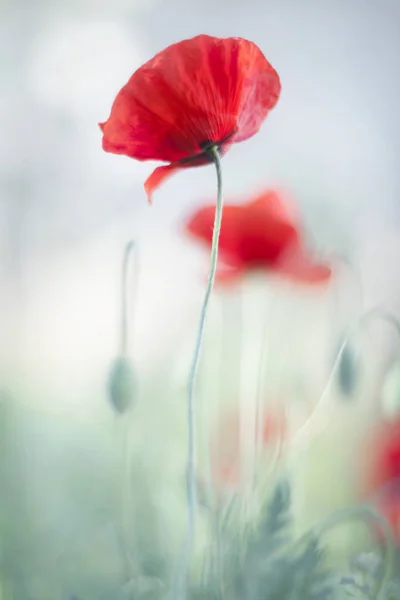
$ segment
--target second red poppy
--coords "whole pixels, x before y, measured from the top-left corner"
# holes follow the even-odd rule
[[[275,190],[268,189],[255,196],[252,200],[239,204],[225,204],[219,243],[220,258],[216,280],[228,282],[234,280],[252,270],[262,270],[276,273],[298,282],[307,284],[326,283],[332,278],[330,265],[321,263],[313,258],[310,251],[306,246],[302,233],[300,219],[295,205]],[[214,206],[210,204],[198,209],[187,221],[185,227],[187,232],[208,246],[211,246],[214,214]]]

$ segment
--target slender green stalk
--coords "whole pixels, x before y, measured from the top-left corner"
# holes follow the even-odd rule
[[[204,333],[207,312],[214,283],[217,265],[219,237],[221,227],[223,207],[222,175],[220,158],[217,146],[209,148],[209,154],[215,165],[217,176],[217,197],[211,251],[210,268],[207,286],[203,302],[197,333],[194,352],[188,382],[188,396],[187,411],[188,433],[187,488],[188,523],[187,536],[183,557],[183,566],[179,569],[178,580],[178,593],[173,600],[186,596],[187,578],[194,541],[197,501],[196,470],[196,427],[195,404],[195,385]]]
[[[137,280],[138,266],[138,256],[137,247],[135,241],[132,240],[126,244],[123,259],[121,285],[121,312],[120,335],[120,356],[126,356],[128,351],[128,329],[129,325],[128,318],[128,274],[130,259],[133,252],[135,249],[136,265],[136,278]],[[133,302],[133,306],[135,306],[135,302]]]

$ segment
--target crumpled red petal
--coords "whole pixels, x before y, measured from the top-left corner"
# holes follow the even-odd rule
[[[247,206],[247,213],[254,215],[256,220],[266,216],[270,220],[285,222],[293,225],[299,223],[300,219],[300,214],[298,208],[286,191],[275,189],[268,189],[260,192]]]
[[[243,274],[244,269],[242,265],[237,264],[233,265],[222,260],[218,262],[216,273],[216,281],[220,284],[230,284],[238,280]]]
[[[210,141],[217,143],[231,136],[230,143],[247,139],[256,133],[269,112],[275,105],[279,97],[281,87],[278,75],[255,44],[242,38],[218,38],[205,35],[200,35],[172,45],[163,50],[135,72],[116,97],[108,120],[102,124],[103,134],[103,148],[107,151],[126,155],[139,160],[160,160],[173,163],[198,154],[204,150],[202,143]]]
[[[276,272],[296,282],[311,285],[317,285],[315,284],[325,285],[330,282],[332,275],[332,269],[327,264],[317,263],[314,259],[305,252],[300,249],[296,251],[291,252],[282,259],[276,266]]]
[[[145,182],[144,186],[148,199],[149,204],[153,203],[152,202],[152,195],[155,189],[166,179],[173,175],[175,171],[180,170],[182,167],[178,165],[166,165],[155,169]]]

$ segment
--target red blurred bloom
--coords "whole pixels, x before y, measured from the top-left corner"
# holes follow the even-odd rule
[[[225,153],[233,143],[246,140],[256,133],[269,112],[275,105],[279,97],[281,87],[278,75],[255,44],[242,38],[228,38],[222,39],[205,35],[201,35],[176,43],[166,48],[137,70],[115,98],[109,119],[100,125],[103,132],[103,149],[108,152],[123,154],[138,160],[157,160],[169,162],[169,165],[157,168],[144,184],[151,202],[151,193],[163,180],[177,169],[210,163],[208,151],[213,146],[218,146],[221,155]]]
[[[279,273],[299,282],[314,283],[327,282],[331,276],[331,270],[329,266],[315,262],[305,248],[301,234],[299,218],[293,205],[279,193],[273,190],[266,190],[255,197],[252,201],[238,205],[225,204],[219,243],[220,262],[217,274],[217,280],[221,281],[234,279],[249,270],[260,269]],[[211,246],[214,214],[214,206],[210,204],[199,209],[186,223],[186,230],[195,237]]]
[[[392,525],[394,531],[400,540],[400,416],[394,421],[380,425],[367,440],[366,449],[363,455],[361,486],[361,494],[363,498],[376,498],[376,504]]]

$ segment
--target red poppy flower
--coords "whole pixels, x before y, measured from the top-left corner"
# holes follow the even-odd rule
[[[360,485],[362,497],[376,499],[375,503],[392,525],[394,531],[400,540],[400,417],[396,420],[382,425],[367,439],[366,450],[362,455],[361,478]]]
[[[218,281],[231,281],[249,270],[262,269],[279,273],[299,282],[310,283],[327,282],[331,276],[331,270],[329,266],[315,262],[304,246],[297,212],[294,205],[276,191],[266,190],[255,197],[252,201],[241,204],[225,204],[219,242],[219,254],[220,258],[217,276]],[[214,214],[214,205],[209,205],[201,208],[188,220],[185,227],[189,234],[211,246]]]
[[[160,160],[171,164],[156,169],[146,182],[145,187],[150,202],[152,191],[168,176],[178,169],[210,163],[209,148],[217,146],[222,156],[233,143],[246,140],[256,133],[269,112],[277,103],[281,88],[279,76],[255,44],[242,38],[228,38],[222,39],[205,35],[200,35],[177,43],[166,48],[137,70],[115,98],[109,119],[100,125],[103,132],[103,150],[125,155],[138,160]]]

